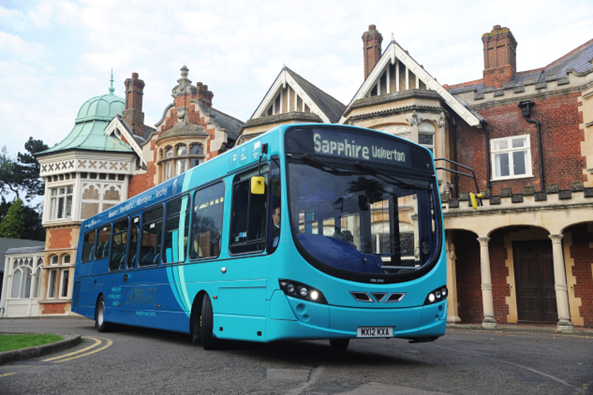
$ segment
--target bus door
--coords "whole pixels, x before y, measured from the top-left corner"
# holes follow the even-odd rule
[[[264,165],[259,169],[255,169],[235,176],[232,187],[231,196],[230,238],[229,247],[231,259],[220,263],[221,268],[218,299],[218,327],[222,327],[224,332],[219,335],[224,337],[229,336],[244,340],[263,340],[265,327],[267,272],[266,237],[270,214],[268,204],[269,182],[269,165]],[[262,194],[252,193],[251,180],[252,176],[262,176],[265,188]]]
[[[127,243],[127,254],[125,257],[125,271],[120,274],[122,279],[122,287],[123,301],[121,309],[122,313],[122,318],[125,323],[132,324],[133,303],[132,296],[134,274],[137,264],[137,258],[139,241],[140,227],[140,216],[136,216],[131,218],[130,222],[129,235]]]

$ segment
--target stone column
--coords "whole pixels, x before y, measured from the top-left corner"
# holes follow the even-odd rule
[[[447,286],[448,290],[447,303],[447,323],[454,324],[462,321],[458,315],[458,303],[456,279],[456,264],[455,245],[451,242],[452,238],[452,231],[446,231],[447,251]]]
[[[485,237],[480,237],[476,239],[480,242],[481,270],[483,308],[484,312],[483,327],[489,329],[494,329],[497,325],[494,316],[492,286],[488,243],[491,238]]]
[[[567,284],[564,260],[561,241],[564,236],[561,234],[548,235],[552,241],[553,251],[553,261],[555,286],[556,300],[559,320],[557,325],[559,331],[566,332],[572,332],[573,328],[570,318],[570,313],[567,288]]]

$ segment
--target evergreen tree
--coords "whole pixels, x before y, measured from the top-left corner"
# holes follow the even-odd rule
[[[4,217],[0,223],[0,237],[18,239],[20,239],[25,229],[24,225],[25,221],[24,214],[23,203],[21,199],[16,199],[8,210],[7,214]]]

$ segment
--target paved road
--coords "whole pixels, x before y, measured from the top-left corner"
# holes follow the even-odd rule
[[[351,341],[349,351],[336,353],[325,341],[283,342],[270,344],[232,343],[221,351],[204,351],[201,347],[192,345],[189,336],[166,332],[134,328],[114,333],[99,333],[94,330],[92,321],[84,319],[0,319],[0,332],[25,331],[52,333],[80,333],[86,341],[75,348],[41,358],[0,366],[0,394],[171,394],[175,393],[210,394],[434,394],[593,394],[593,336],[560,335],[549,332],[483,331],[464,329],[450,329],[446,336],[433,343],[411,344],[405,341],[380,339]]]

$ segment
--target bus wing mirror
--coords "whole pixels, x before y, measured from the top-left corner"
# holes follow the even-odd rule
[[[251,193],[255,195],[263,195],[265,192],[265,181],[264,177],[260,176],[254,176],[252,177],[251,178]]]
[[[481,205],[481,199],[479,203],[478,204],[478,199],[480,199],[484,196],[480,193],[476,195],[472,193],[470,193],[470,199],[472,207],[476,210],[478,210],[478,205]]]

